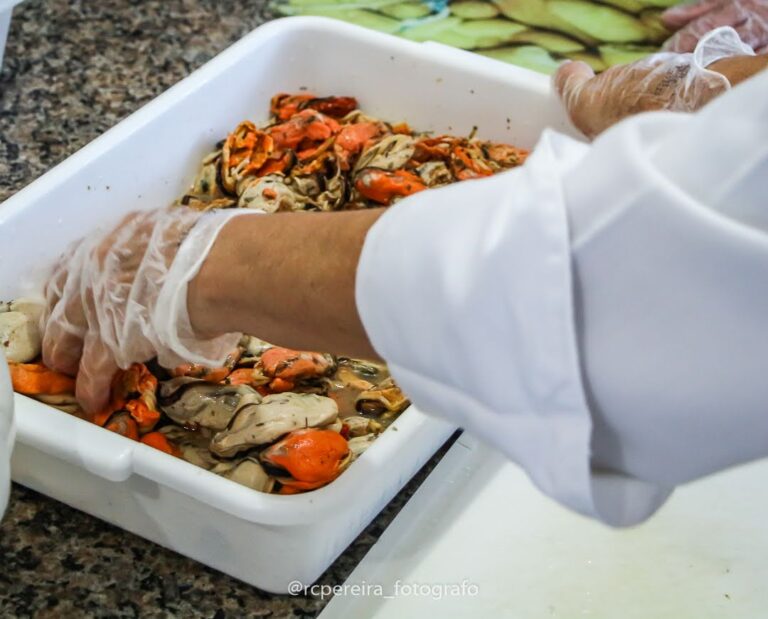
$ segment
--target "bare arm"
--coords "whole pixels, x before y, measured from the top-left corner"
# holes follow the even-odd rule
[[[366,358],[376,357],[362,326],[355,303],[355,278],[358,261],[367,232],[382,213],[383,208],[335,213],[283,213],[270,216],[239,217],[231,221],[223,228],[196,278],[190,284],[188,303],[191,323],[196,332],[209,337],[230,331],[242,331],[282,345],[304,349],[324,350]]]

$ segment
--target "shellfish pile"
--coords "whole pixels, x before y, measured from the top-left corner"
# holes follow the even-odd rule
[[[246,335],[221,367],[211,368],[188,363],[175,368],[161,368],[156,360],[134,364],[114,375],[108,407],[89,417],[77,405],[74,379],[47,368],[39,361],[41,340],[38,324],[42,307],[31,299],[18,299],[10,303],[0,303],[0,342],[8,358],[14,390],[261,492],[291,494],[313,490],[329,483],[345,470],[409,404],[382,364],[317,352],[286,349]],[[393,125],[361,113],[354,97],[320,97],[302,93],[272,97],[270,122],[261,128],[249,121],[242,122],[205,158],[190,190],[176,202],[181,209],[250,208],[270,212],[304,210],[341,210],[387,206],[415,192],[464,180],[483,177],[522,164],[528,152],[508,145],[474,139],[414,132],[404,123]]]

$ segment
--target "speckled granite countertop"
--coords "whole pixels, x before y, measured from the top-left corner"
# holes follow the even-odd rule
[[[195,69],[271,16],[264,0],[104,0],[85,2],[54,0],[27,0],[15,10],[0,79],[0,198],[1,202]],[[328,600],[270,595],[15,484],[7,514],[0,528],[0,617],[200,617],[220,619],[239,617],[315,617]],[[321,584],[341,584],[436,463],[438,456],[396,497],[321,578]]]

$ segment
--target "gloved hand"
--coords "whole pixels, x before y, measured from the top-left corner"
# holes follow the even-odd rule
[[[751,46],[758,54],[768,52],[768,0],[699,0],[695,3],[673,7],[664,12],[661,17],[668,29],[676,32],[663,46],[664,51],[681,52],[692,52],[701,37],[719,26],[732,26],[740,36],[742,41]]]
[[[663,110],[691,112],[700,108],[713,98],[730,88],[730,83],[724,75],[706,69],[709,65],[723,58],[744,55],[755,55],[750,47],[741,42],[737,33],[731,27],[723,27],[713,31],[701,39],[694,52],[683,54],[662,52],[628,65],[615,66],[597,76],[584,62],[569,62],[560,67],[555,76],[555,87],[562,99],[572,121],[584,134],[591,138],[627,116],[646,111]]]
[[[127,368],[132,363],[146,361],[156,356],[163,367],[173,367],[186,362],[195,362],[213,366],[220,365],[227,353],[236,347],[241,334],[229,334],[208,340],[196,339],[188,317],[186,299],[188,282],[194,278],[219,231],[230,218],[248,212],[240,209],[206,213],[177,207],[168,209],[130,214],[115,228],[106,235],[91,235],[73,246],[57,265],[46,287],[46,310],[41,320],[43,335],[43,362],[50,367],[77,377],[77,398],[86,412],[95,414],[107,403],[112,378],[117,368]]]

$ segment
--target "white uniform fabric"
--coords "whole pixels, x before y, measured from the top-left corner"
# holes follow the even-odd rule
[[[365,327],[376,350],[389,362],[393,375],[419,408],[451,419],[517,461],[544,492],[578,512],[618,526],[641,522],[660,506],[676,485],[768,453],[768,73],[764,71],[694,114],[652,113],[630,118],[587,145],[550,131],[545,132],[525,166],[494,177],[418,194],[387,210],[367,236],[357,275],[357,303]]]

